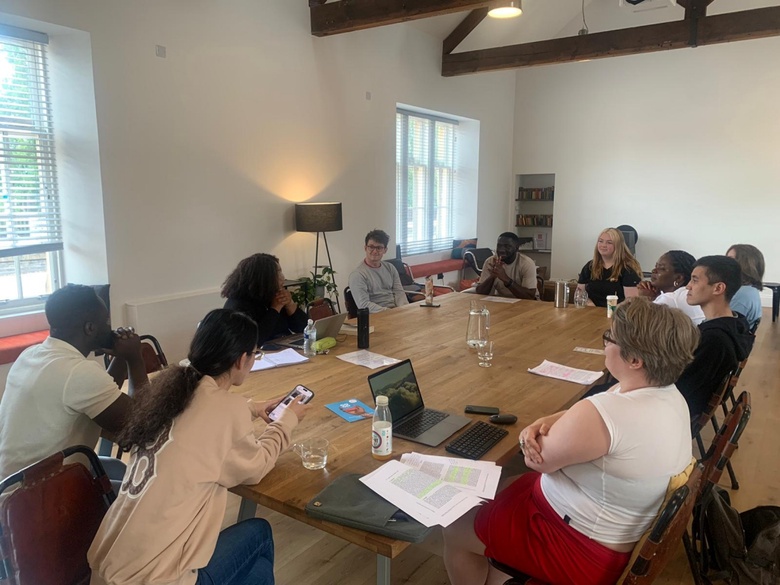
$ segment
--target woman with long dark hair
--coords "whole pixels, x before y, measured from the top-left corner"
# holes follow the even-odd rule
[[[582,269],[578,279],[578,289],[587,291],[589,302],[597,306],[606,307],[606,297],[610,295],[618,296],[618,302],[622,302],[626,297],[637,296],[637,285],[642,279],[641,267],[626,245],[622,233],[614,228],[606,228],[600,235],[595,246],[593,258]]]
[[[117,442],[132,453],[118,497],[108,511],[87,554],[92,571],[92,585],[168,584],[187,585],[273,585],[273,541],[269,523],[262,519],[249,519],[219,532],[224,515],[228,489],[237,485],[258,483],[273,467],[278,456],[290,443],[290,434],[308,408],[294,401],[274,423],[267,416],[281,398],[261,403],[247,402],[242,396],[230,392],[231,387],[242,385],[254,361],[258,327],[248,316],[236,311],[221,309],[210,312],[201,322],[190,347],[188,367],[174,366],[166,369],[153,379],[148,390],[135,396],[135,406]],[[261,435],[255,436],[253,419],[260,417],[268,423]]]
[[[222,286],[221,296],[227,299],[223,308],[238,310],[247,314],[258,324],[258,346],[276,336],[302,332],[307,325],[307,316],[292,299],[290,292],[283,287],[285,278],[278,260],[275,256],[264,253],[258,253],[242,260],[226,279]]]
[[[761,300],[759,292],[763,289],[763,278],[765,267],[765,261],[762,252],[754,246],[749,244],[735,244],[730,247],[726,255],[737,260],[742,270],[742,285],[730,302],[731,309],[745,317],[751,330],[754,331],[761,318]]]

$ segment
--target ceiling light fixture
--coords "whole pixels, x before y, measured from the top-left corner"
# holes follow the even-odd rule
[[[499,19],[513,18],[521,15],[522,11],[521,0],[500,0],[495,2],[494,2],[488,13],[488,16]]]

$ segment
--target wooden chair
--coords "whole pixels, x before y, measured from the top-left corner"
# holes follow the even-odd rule
[[[308,306],[307,310],[309,318],[315,321],[331,316],[335,314],[334,308],[331,300],[326,298],[319,298],[312,301]]]
[[[636,545],[625,571],[618,582],[621,585],[649,585],[662,571],[686,530],[687,525],[692,513],[702,477],[702,466],[697,463],[692,468],[686,482],[671,493],[662,505],[653,524]],[[545,585],[538,581],[510,567],[492,559],[488,559],[490,564],[511,577],[503,585]]]
[[[707,576],[710,571],[707,544],[703,528],[702,510],[706,505],[713,486],[717,485],[728,464],[741,436],[745,429],[751,415],[751,401],[749,392],[743,392],[719,429],[702,461],[704,467],[701,484],[697,497],[694,519],[691,532],[685,531],[683,535],[683,542],[689,564],[696,584],[711,583]]]
[[[88,585],[91,573],[87,561],[87,552],[106,511],[115,498],[110,482],[94,452],[83,445],[65,449],[8,477],[0,483],[0,495],[12,488],[16,488],[5,497],[0,498],[0,582],[7,582],[13,585]],[[65,463],[64,459],[75,454],[86,457],[91,469],[80,462]]]
[[[712,422],[715,432],[718,432],[717,421],[714,417],[723,400],[732,376],[732,372],[729,372],[710,396],[707,406],[699,415],[693,418],[691,425],[691,434],[698,446],[701,459],[705,456],[706,450],[701,436],[701,432],[708,423]]]

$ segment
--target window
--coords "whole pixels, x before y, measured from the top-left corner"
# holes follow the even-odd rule
[[[396,116],[396,222],[396,238],[401,247],[402,254],[416,254],[452,248],[454,225],[454,212],[456,177],[456,152],[458,121],[399,109]]]
[[[62,240],[47,66],[47,38],[45,34],[0,25],[0,313],[14,313],[41,303],[41,298],[60,286]]]

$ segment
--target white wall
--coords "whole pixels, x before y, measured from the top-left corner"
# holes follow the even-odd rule
[[[723,254],[732,243],[753,243],[763,252],[767,262],[766,281],[780,281],[780,243],[776,221],[780,214],[780,75],[775,56],[780,55],[780,37],[689,49],[518,70],[514,169],[516,173],[556,173],[553,277],[574,277],[590,256],[601,228],[625,223],[635,226],[639,235],[637,255],[645,271],[651,269],[658,257],[668,249],[685,249],[694,255]]]
[[[478,237],[491,241],[505,217],[506,199],[511,192],[514,95],[514,72],[446,79],[440,76],[440,41],[405,24],[323,39],[311,37],[307,2],[287,0],[230,0],[197,3],[190,0],[69,0],[0,0],[0,12],[86,31],[91,42],[108,269],[115,325],[123,321],[125,303],[210,289],[218,285],[241,258],[258,251],[277,253],[289,278],[309,271],[313,262],[314,236],[294,233],[293,202],[313,199],[343,201],[345,230],[328,236],[340,285],[362,256],[363,235],[375,226],[395,230],[394,110],[398,102],[480,120]],[[165,331],[153,331],[164,343],[178,347],[168,357],[178,360],[181,341],[166,339]],[[155,44],[167,47],[167,59],[155,57]]]

